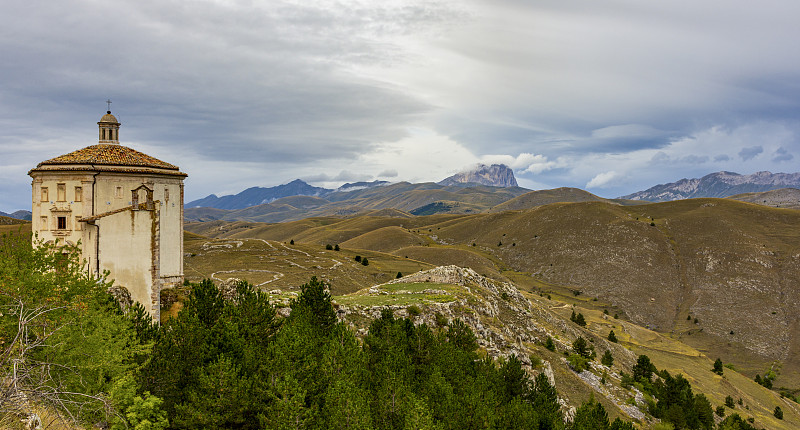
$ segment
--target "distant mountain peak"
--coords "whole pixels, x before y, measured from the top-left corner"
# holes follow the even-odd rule
[[[517,187],[518,185],[514,176],[512,169],[503,164],[491,164],[493,165],[477,164],[473,169],[455,174],[439,182],[438,184],[447,186],[452,185],[477,184],[498,187]]]
[[[800,173],[773,173],[766,171],[761,171],[748,175],[742,175],[734,172],[722,171],[709,174],[700,178],[689,179],[685,178],[673,183],[660,184],[646,190],[619,197],[623,199],[640,200],[659,202],[693,198],[712,197],[721,198],[744,193],[761,192],[790,187],[800,188]]]
[[[192,201],[184,205],[188,208],[205,207],[211,207],[221,209],[241,209],[262,204],[269,203],[280,198],[294,196],[317,196],[322,197],[332,192],[332,190],[312,186],[299,179],[297,179],[285,184],[267,188],[263,187],[251,187],[235,195],[228,195],[220,197],[213,194],[201,199]]]

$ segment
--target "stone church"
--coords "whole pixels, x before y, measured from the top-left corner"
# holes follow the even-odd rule
[[[97,277],[108,271],[115,285],[127,288],[133,300],[142,303],[156,321],[160,318],[160,293],[162,289],[183,284],[183,181],[186,176],[178,167],[119,144],[119,121],[109,110],[99,121],[99,143],[42,162],[28,172],[32,179],[32,228],[36,238],[45,242],[79,244],[86,271]]]

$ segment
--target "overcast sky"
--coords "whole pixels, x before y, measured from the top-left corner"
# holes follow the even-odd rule
[[[243,1],[223,0],[50,1],[4,0],[0,20],[0,112],[0,211],[30,209],[30,170],[40,161],[97,143],[97,124],[111,98],[111,109],[121,122],[120,143],[177,165],[187,173],[186,202],[211,194],[233,194],[251,186],[275,186],[297,178],[328,188],[359,180],[437,181],[474,164],[501,162],[512,167],[521,186],[534,189],[574,186],[611,198],[663,183],[723,170],[747,174],[757,171],[796,172],[800,163],[800,3],[795,0],[552,1],[520,0]]]

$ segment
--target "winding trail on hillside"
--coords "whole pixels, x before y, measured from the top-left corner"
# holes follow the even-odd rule
[[[285,258],[275,258],[274,251],[280,251],[280,247],[308,258],[319,265],[313,267],[324,270],[335,270],[345,263],[332,257],[322,256],[315,256],[307,252],[289,246],[276,240],[274,244],[267,240],[259,238],[241,238],[236,240],[226,239],[205,242],[200,246],[203,251],[212,251],[225,250],[257,253],[272,260],[266,263],[273,265],[282,261],[287,265],[308,271],[307,265],[302,264],[294,259],[303,261],[303,257],[290,255]],[[241,268],[216,271],[210,274],[209,278],[217,282],[222,283],[226,281],[220,275],[239,273],[245,274],[250,273],[265,273],[272,274],[272,278],[263,282],[254,283],[254,287],[261,287],[286,277],[285,273],[274,270]],[[248,247],[244,246],[249,240],[262,242],[270,248],[267,249]],[[206,276],[188,264],[186,269],[191,270],[204,277]],[[331,263],[329,267],[324,263],[329,259]]]
[[[273,245],[268,241],[264,239],[256,238],[247,238],[250,240],[254,240],[263,242],[271,248],[274,249],[276,249],[274,245]]]
[[[311,255],[303,251],[297,249],[291,248],[285,245],[286,244],[281,244],[282,247],[290,251],[292,251],[300,253],[310,258],[314,258]]]
[[[211,279],[221,282],[225,282],[226,281],[216,276],[218,274],[230,273],[245,272],[268,273],[274,274],[273,279],[254,285],[256,287],[262,286],[275,281],[284,277],[285,276],[283,273],[269,270],[255,269],[241,269],[237,270],[230,270],[218,271],[211,274]]]

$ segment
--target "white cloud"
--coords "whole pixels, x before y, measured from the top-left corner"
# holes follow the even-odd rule
[[[513,167],[523,183],[556,186],[604,183],[607,192],[634,191],[652,184],[708,173],[710,168],[747,172],[785,168],[800,149],[796,133],[800,128],[800,59],[792,42],[800,39],[800,3],[783,0],[765,5],[750,1],[600,2],[589,0],[549,2],[455,0],[311,1],[250,2],[233,0],[179,1],[93,2],[62,0],[44,8],[33,2],[10,2],[0,16],[0,29],[12,37],[0,38],[0,57],[8,60],[0,72],[0,147],[8,167],[28,165],[96,142],[95,124],[109,96],[125,130],[123,141],[178,165],[189,174],[186,196],[238,191],[251,185],[269,186],[323,173],[326,181],[381,177],[412,181],[437,181],[476,162],[498,160]],[[20,168],[12,168],[24,177],[0,184],[0,194],[10,209],[29,206],[29,181]],[[95,24],[112,15],[118,18],[98,38]],[[745,150],[761,146],[762,155]],[[617,172],[615,179],[600,175]]]
[[[614,171],[610,171],[601,173],[592,178],[586,185],[587,189],[607,187],[613,180],[617,179],[619,175]]]
[[[597,138],[602,138],[606,139],[611,138],[627,138],[625,139],[660,136],[665,133],[648,125],[638,124],[627,124],[625,125],[610,126],[598,129],[592,131],[592,137]]]
[[[510,155],[486,155],[481,158],[481,162],[485,164],[504,164],[521,173],[525,173],[538,174],[561,166],[561,164],[555,161],[550,161],[546,156],[539,154],[521,153],[515,157]]]
[[[409,129],[409,136],[394,142],[385,142],[374,146],[370,151],[363,154],[351,164],[363,170],[383,171],[389,169],[395,171],[396,176],[412,182],[436,182],[450,175],[459,171],[465,166],[477,163],[478,159],[474,154],[458,142],[428,129],[418,128]]]

